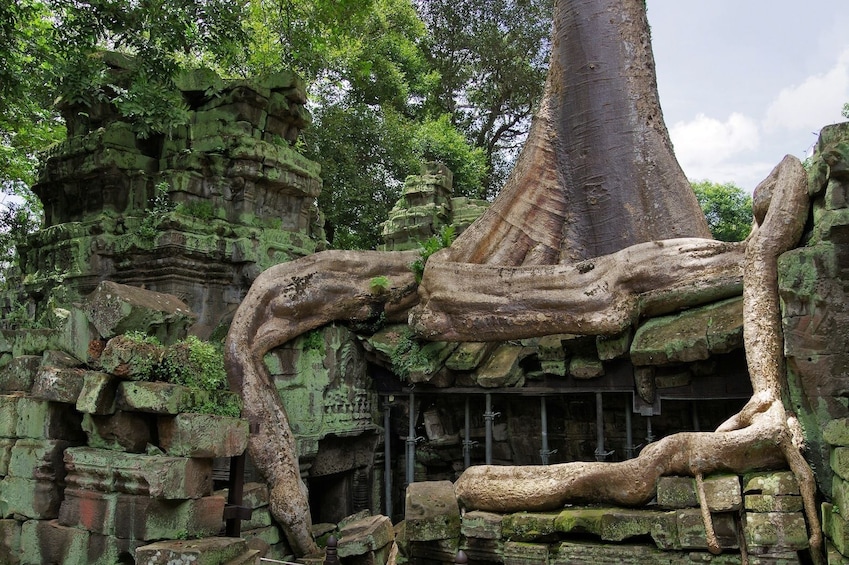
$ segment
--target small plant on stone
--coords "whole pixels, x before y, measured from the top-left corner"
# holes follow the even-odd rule
[[[158,368],[159,379],[200,391],[206,399],[194,407],[196,412],[238,417],[241,409],[238,397],[229,391],[222,352],[216,345],[201,340],[195,336],[190,336],[168,348]]]
[[[429,257],[438,251],[451,245],[455,238],[455,229],[453,225],[447,225],[442,227],[438,235],[432,236],[423,242],[419,242],[419,246],[420,258],[413,262],[410,266],[415,276],[416,281],[420,283],[422,279],[426,263]]]
[[[200,201],[195,201],[177,204],[176,213],[206,221],[211,220],[215,218],[215,209],[213,204],[211,201],[204,200]]]
[[[397,345],[390,355],[393,370],[400,380],[408,380],[412,369],[427,362],[427,357],[410,329],[405,327],[399,334]]]
[[[380,295],[385,293],[389,291],[390,286],[390,282],[388,277],[382,275],[372,278],[369,285],[370,292],[375,295]]]
[[[316,329],[304,334],[303,338],[302,347],[304,351],[310,351],[312,350],[324,353],[324,349],[325,345],[323,332],[319,329]]]
[[[169,185],[165,182],[159,182],[155,188],[155,193],[153,197],[150,201],[150,206],[145,210],[145,214],[137,230],[139,236],[145,239],[150,240],[154,239],[158,232],[158,226],[166,215],[174,210],[175,206],[171,201],[168,193]]]

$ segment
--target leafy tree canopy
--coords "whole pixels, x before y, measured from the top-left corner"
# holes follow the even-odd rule
[[[716,183],[706,180],[692,183],[693,189],[707,220],[709,228],[715,239],[728,242],[741,241],[750,234],[752,222],[752,197],[739,187],[731,183]]]

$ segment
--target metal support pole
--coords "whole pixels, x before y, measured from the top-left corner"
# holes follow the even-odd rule
[[[604,446],[604,429],[603,406],[602,392],[596,392],[596,417],[597,439],[597,447],[595,451],[595,456],[597,461],[605,461],[613,452],[612,450],[606,452]]]
[[[693,429],[697,432],[701,431],[700,428],[700,424],[698,410],[698,404],[694,400],[691,405],[693,424]]]
[[[647,416],[646,419],[647,432],[646,439],[646,444],[650,443],[654,441],[654,438],[652,430],[651,416]]]
[[[542,395],[541,400],[541,448],[540,453],[542,465],[548,465],[550,456],[558,451],[556,450],[549,450],[547,419],[547,404],[546,397]]]
[[[493,432],[493,420],[499,414],[492,411],[492,404],[491,393],[486,393],[485,397],[486,401],[486,410],[484,414],[485,422],[485,463],[488,465],[492,464]]]
[[[391,453],[391,449],[390,445],[391,441],[391,399],[388,397],[384,407],[384,437],[385,457],[384,468],[385,498],[385,514],[391,518],[392,514],[392,476]]]
[[[473,445],[477,443],[472,441],[470,438],[471,429],[470,414],[470,397],[466,395],[465,402],[464,436],[463,445],[464,465],[464,469],[471,466],[471,449]]]
[[[633,431],[632,428],[632,406],[629,398],[625,405],[626,438],[625,456],[627,460],[634,457]]]
[[[409,414],[408,435],[406,441],[406,482],[408,485],[414,483],[416,437],[415,428],[416,417],[415,410],[415,395],[411,392],[409,396]]]

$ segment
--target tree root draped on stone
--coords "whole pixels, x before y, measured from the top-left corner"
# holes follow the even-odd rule
[[[812,471],[800,453],[802,434],[793,414],[784,409],[785,382],[777,285],[777,257],[797,243],[809,211],[804,168],[798,160],[788,156],[757,189],[774,193],[768,212],[744,245],[696,239],[669,240],[639,244],[613,254],[572,265],[510,267],[446,262],[447,253],[432,255],[419,290],[421,301],[409,317],[415,330],[429,339],[468,340],[499,340],[559,333],[612,334],[645,316],[656,315],[737,294],[744,287],[744,340],[754,393],[750,403],[713,433],[677,433],[645,447],[637,459],[614,463],[577,462],[541,467],[476,466],[466,470],[454,487],[465,508],[506,512],[557,508],[568,502],[606,502],[632,506],[647,503],[655,494],[657,478],[668,474],[701,477],[711,472],[744,472],[787,464],[799,481],[809,525],[811,552],[819,564],[821,538]],[[298,556],[315,552],[305,490],[300,477],[294,439],[277,391],[262,360],[265,353],[304,332],[335,320],[364,320],[385,308],[388,316],[402,316],[416,301],[409,265],[416,253],[325,252],[269,269],[258,278],[236,314],[226,344],[231,388],[242,391],[245,417],[260,424],[259,432],[250,438],[249,453],[271,487],[271,508]],[[387,276],[396,290],[376,293],[369,283],[376,276]],[[701,496],[710,548],[720,548]]]

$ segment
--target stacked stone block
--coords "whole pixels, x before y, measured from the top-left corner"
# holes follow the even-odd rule
[[[710,554],[693,477],[663,477],[658,481],[656,503],[639,508],[569,505],[560,510],[503,514],[483,511],[468,511],[461,514],[450,482],[414,483],[407,488],[405,526],[399,538],[404,563],[424,563],[432,561],[452,562],[458,548],[463,550],[472,562],[486,562],[513,565],[608,563],[655,563],[673,565],[696,563],[741,564],[741,551],[746,550],[750,564],[800,564],[799,552],[808,548],[808,538],[798,486],[791,472],[763,472],[744,476],[722,475],[707,477],[705,481],[706,500],[722,550],[720,555]]]
[[[87,332],[93,339],[84,361],[70,354],[77,348],[63,340],[61,331],[53,329],[46,341],[34,340],[24,331],[4,332],[6,354],[0,367],[0,563],[9,565],[155,563],[137,559],[136,551],[154,541],[213,538],[222,532],[226,498],[213,492],[213,459],[239,456],[247,449],[248,423],[241,419],[193,412],[194,407],[207,400],[203,392],[166,382],[143,382],[127,356],[124,363],[106,364],[111,342],[124,339],[115,335],[105,346],[93,347],[105,340],[92,323]],[[174,317],[189,316],[186,306],[165,313],[170,301],[148,290],[143,300],[136,300],[139,289],[123,294],[117,285],[109,288],[116,300],[100,304],[99,313],[119,325],[133,319],[141,331],[178,331],[187,327]],[[226,545],[240,548],[222,552],[230,557],[256,557],[259,550],[246,547],[244,540],[228,540]],[[36,356],[30,349],[37,343],[48,343],[60,349],[49,349]],[[221,564],[210,555],[206,562]],[[201,551],[195,545],[187,555]],[[85,317],[81,304],[76,314]],[[157,313],[153,304],[164,309]]]

